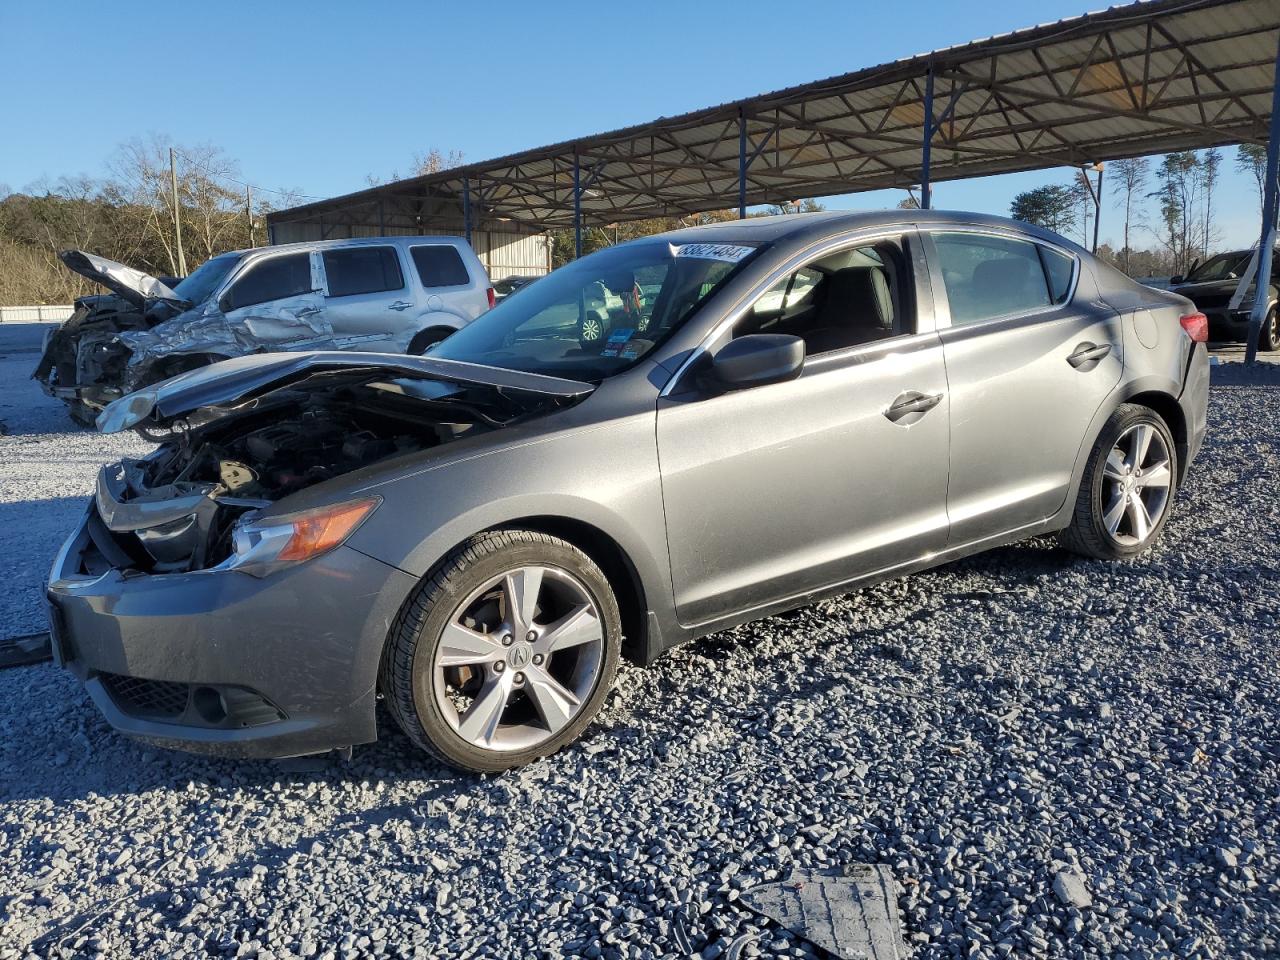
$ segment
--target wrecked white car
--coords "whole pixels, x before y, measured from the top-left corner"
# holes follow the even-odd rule
[[[112,295],[81,297],[71,318],[49,335],[33,376],[47,393],[66,401],[74,419],[91,424],[106,403],[152,383],[223,359],[266,351],[331,350],[420,353],[491,308],[495,296],[484,269],[467,242],[461,238],[416,236],[354,239],[282,245],[228,253],[212,258],[172,288],[144,272],[78,250],[59,255],[69,268],[112,291]]]

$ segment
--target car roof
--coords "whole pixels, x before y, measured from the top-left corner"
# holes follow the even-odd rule
[[[790,240],[820,239],[835,234],[882,227],[921,225],[983,226],[1015,231],[1084,253],[1083,249],[1073,242],[1053,232],[1031,224],[1006,218],[971,212],[907,209],[865,212],[829,211],[756,217],[680,229],[659,235],[664,239],[674,242],[731,242],[760,243]]]
[[[345,238],[321,241],[302,241],[264,246],[235,251],[220,255],[234,255],[241,256],[249,254],[277,253],[306,250],[323,250],[332,248],[373,245],[420,245],[424,243],[447,245],[472,250],[464,237],[440,235],[396,235],[373,237]]]

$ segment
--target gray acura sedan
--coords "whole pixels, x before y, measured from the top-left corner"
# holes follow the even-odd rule
[[[150,456],[104,467],[84,517],[55,560],[48,591],[55,651],[118,730],[158,744],[227,755],[279,758],[374,741],[379,698],[413,743],[460,768],[499,771],[551,753],[577,737],[601,706],[621,656],[645,663],[680,641],[1025,537],[1057,531],[1068,550],[1105,561],[1135,556],[1155,543],[1206,429],[1207,322],[1185,298],[1138,285],[1057,235],[1022,224],[975,215],[898,211],[750,219],[636,240],[577,260],[503,303],[423,356],[334,353],[259,354],[225,361],[116,400],[98,418],[101,430],[137,429],[160,444]]]

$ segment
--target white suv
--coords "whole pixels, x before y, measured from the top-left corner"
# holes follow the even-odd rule
[[[218,360],[264,351],[328,349],[420,353],[491,308],[495,295],[482,265],[465,239],[455,237],[401,236],[297,243],[219,254],[171,288],[154,278],[126,266],[75,250],[60,255],[69,268],[112,290],[117,296],[81,298],[72,317],[49,337],[34,376],[47,392],[68,402],[78,419],[89,420],[106,402],[142,386]]]

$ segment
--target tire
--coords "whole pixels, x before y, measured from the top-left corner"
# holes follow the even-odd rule
[[[412,338],[406,351],[409,355],[421,355],[425,353],[427,348],[443,340],[455,332],[453,329],[436,327],[421,331]]]
[[[68,413],[72,420],[79,425],[91,429],[96,429],[96,422],[97,412],[80,400],[73,400],[68,402]]]
[[[579,322],[579,340],[585,346],[593,346],[604,341],[607,333],[606,324],[595,317],[587,317]]]
[[[1277,315],[1277,308],[1273,306],[1264,319],[1259,335],[1259,342],[1258,346],[1261,351],[1273,352],[1280,348],[1280,319]]]
[[[495,772],[519,766],[555,752],[576,739],[598,712],[614,681],[622,638],[619,609],[611,587],[599,567],[583,551],[556,537],[528,530],[498,530],[475,536],[447,555],[410,597],[393,625],[381,660],[379,686],[393,718],[415,745],[453,767],[476,772]],[[536,607],[532,616],[512,613],[512,584],[530,584]],[[524,642],[512,635],[528,627]],[[551,626],[574,628],[557,633]],[[538,570],[536,582],[526,571]]]
[[[1109,560],[1131,558],[1150,548],[1158,538],[1170,514],[1178,476],[1177,449],[1171,431],[1163,419],[1150,408],[1136,404],[1123,404],[1113,413],[1104,426],[1086,464],[1070,525],[1060,533],[1060,543],[1068,550],[1087,557]],[[1145,454],[1133,461],[1142,437],[1146,436]]]

